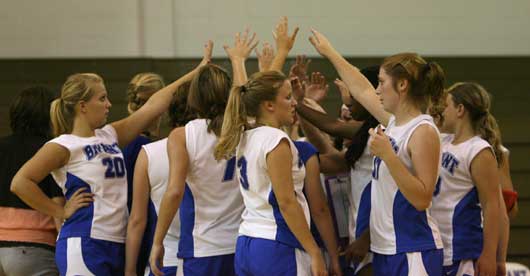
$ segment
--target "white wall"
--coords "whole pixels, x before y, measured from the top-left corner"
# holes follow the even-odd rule
[[[378,0],[363,1],[357,0],[324,1],[314,0],[155,0],[93,0],[89,1],[67,0],[0,0],[0,58],[67,57],[195,57],[201,54],[201,46],[204,41],[211,38],[216,42],[215,56],[223,56],[222,44],[231,42],[234,33],[243,29],[247,25],[257,32],[261,41],[272,41],[271,30],[281,15],[289,16],[291,24],[301,26],[301,31],[293,53],[316,54],[307,41],[309,27],[314,27],[326,34],[341,53],[351,56],[381,56],[403,51],[416,51],[425,55],[449,56],[468,55],[530,55],[530,1],[469,0],[459,1],[406,0],[402,1]]]

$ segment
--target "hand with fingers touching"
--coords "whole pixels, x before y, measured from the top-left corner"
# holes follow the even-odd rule
[[[66,202],[64,206],[64,211],[62,220],[63,219],[67,219],[71,217],[78,209],[89,206],[93,200],[93,196],[95,195],[89,192],[84,192],[88,189],[84,187],[80,188],[75,192],[73,194]]]
[[[313,72],[311,75],[310,83],[306,85],[306,96],[318,102],[325,98],[326,95],[329,90],[329,86],[326,82],[325,76],[319,72]]]
[[[161,271],[161,267],[162,269],[164,265],[163,263],[164,253],[164,246],[162,245],[153,244],[150,255],[149,259],[149,263],[151,270],[155,276],[162,276],[165,274]]]
[[[311,271],[313,276],[327,276],[328,274],[326,269],[326,265],[321,253],[319,251],[318,253],[311,255]]]
[[[253,33],[249,38],[249,32],[251,31],[247,27],[243,33],[244,34],[236,33],[235,35],[233,48],[227,45],[223,46],[226,53],[231,61],[245,61],[249,56],[252,51],[256,47],[260,40],[256,40],[256,33]]]
[[[389,138],[382,129],[380,124],[375,131],[372,127],[369,131],[370,136],[370,150],[373,155],[378,157],[384,161],[388,160],[389,157],[395,154]]]
[[[334,52],[335,52],[335,50],[327,38],[322,34],[316,30],[315,29],[311,29],[311,31],[312,35],[308,38],[310,42],[317,51],[320,54],[325,57],[327,57]]]
[[[353,103],[353,99],[350,94],[349,90],[346,85],[343,81],[337,78],[334,82],[340,92],[342,103],[350,108]]]
[[[309,65],[311,61],[310,59],[306,58],[306,56],[304,55],[297,55],[295,61],[295,62],[291,67],[289,73],[289,77],[297,77],[301,82],[305,82],[309,81],[308,75],[307,74]]]
[[[267,42],[265,42],[264,44],[263,42],[263,47],[261,53],[260,52],[257,47],[255,50],[256,55],[258,59],[258,63],[259,69],[260,72],[269,71],[270,69],[275,55],[274,50],[272,47],[272,45]]]
[[[299,28],[297,26],[293,31],[292,35],[289,35],[288,25],[288,21],[287,17],[282,17],[279,22],[276,26],[273,32],[273,37],[275,41],[278,53],[287,53],[291,50],[294,45]]]
[[[305,87],[303,83],[296,77],[294,77],[290,78],[293,96],[295,100],[299,103],[302,103],[305,97]]]

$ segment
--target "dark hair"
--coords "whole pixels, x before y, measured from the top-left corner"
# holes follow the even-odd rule
[[[54,93],[46,87],[40,86],[35,86],[24,89],[14,100],[11,104],[9,112],[10,120],[10,126],[14,134],[36,135],[47,137],[51,137],[50,109],[51,103],[54,99]]]
[[[491,102],[489,94],[481,85],[471,82],[463,82],[461,83],[456,83],[449,88],[448,93],[452,96],[452,100],[456,107],[456,105],[462,104],[469,113],[469,117],[475,133],[478,134],[492,146],[498,165],[499,167],[503,161],[503,152],[501,148],[501,137],[499,128],[496,120],[490,112],[490,108]]]
[[[422,57],[415,53],[401,53],[385,58],[381,66],[392,79],[394,88],[397,89],[396,85],[398,80],[407,80],[409,84],[409,88],[407,98],[423,112],[426,112],[427,108],[431,103],[440,101],[444,91],[445,75],[443,69],[435,62],[426,62]]]
[[[190,82],[187,82],[179,86],[177,90],[174,94],[170,105],[168,111],[169,121],[169,125],[171,128],[183,126],[188,122],[196,118],[195,114],[193,114],[187,104],[187,99],[189,94]]]
[[[368,130],[377,126],[379,123],[363,106],[359,104],[355,104],[354,110],[352,110],[352,117],[356,120],[360,120],[365,121],[361,127],[352,138],[352,142],[345,153],[345,157],[347,164],[353,168],[355,163],[362,155],[366,147],[369,136]],[[378,80],[379,66],[372,66],[361,69],[361,73],[367,78],[374,88],[376,88],[378,84]]]
[[[226,106],[230,92],[232,82],[230,77],[226,71],[219,66],[210,63],[200,68],[198,72],[191,82],[187,101],[188,105],[193,111],[197,113],[199,118],[208,119],[208,132],[214,132],[216,136],[220,137],[223,119]]]

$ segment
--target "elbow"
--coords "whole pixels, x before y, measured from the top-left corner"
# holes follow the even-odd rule
[[[20,196],[22,189],[19,179],[20,177],[17,175],[16,174],[12,181],[10,187],[10,191],[14,194],[18,196]]]
[[[139,216],[134,214],[136,213],[132,212],[128,222],[128,227],[129,229],[133,229],[144,228],[147,222],[145,216]]]
[[[428,198],[430,199],[421,199],[417,200],[413,203],[412,204],[414,208],[418,211],[424,211],[428,209],[431,205],[431,199],[433,198]]]
[[[292,210],[293,206],[298,203],[294,195],[292,196],[287,196],[279,198],[277,198],[277,201],[281,212],[283,213],[289,210]]]

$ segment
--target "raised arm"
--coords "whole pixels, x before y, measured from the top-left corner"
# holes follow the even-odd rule
[[[157,222],[153,244],[150,256],[150,266],[155,275],[162,276],[163,274],[160,269],[163,265],[164,250],[163,241],[166,235],[170,225],[182,201],[185,189],[185,182],[189,165],[189,156],[186,147],[185,128],[181,127],[173,130],[168,138],[167,151],[169,162],[169,174],[168,185],[159,209],[160,211]]]
[[[374,88],[366,78],[360,73],[359,69],[352,65],[335,50],[327,38],[316,30],[312,29],[312,35],[309,39],[314,48],[323,56],[330,60],[333,65],[342,79],[346,84],[353,98],[361,104],[382,124],[386,126],[390,117],[392,115],[384,110],[376,93]]]
[[[484,149],[475,156],[471,163],[470,168],[472,179],[478,191],[479,198],[483,213],[483,248],[480,256],[476,264],[476,271],[477,275],[496,275],[497,248],[499,239],[499,231],[500,215],[499,211],[500,207],[499,196],[500,192],[498,171],[496,161],[492,151],[488,149]]]
[[[270,70],[282,72],[285,61],[290,51],[294,45],[299,28],[297,26],[294,30],[292,35],[289,35],[288,25],[288,21],[287,17],[282,17],[279,22],[276,26],[273,32],[273,37],[275,41],[277,53],[273,60]]]
[[[342,275],[339,262],[338,247],[332,220],[327,200],[320,181],[320,170],[317,156],[313,155],[306,163],[306,170],[305,185],[304,189],[306,194],[312,219],[315,223],[325,245],[328,253],[331,260],[330,275]]]
[[[234,47],[230,47],[227,45],[223,45],[224,49],[228,56],[231,62],[233,70],[233,82],[234,86],[239,86],[244,85],[247,81],[247,74],[245,64],[246,59],[247,59],[252,51],[257,45],[260,41],[255,41],[256,35],[254,32],[249,38],[249,30],[248,28],[244,31],[242,37],[239,32],[235,34],[234,43]]]
[[[136,161],[133,180],[133,198],[131,212],[127,227],[125,269],[125,275],[129,276],[136,275],[137,261],[143,237],[147,222],[147,214],[150,191],[150,185],[148,175],[148,159],[145,150],[141,149]]]
[[[88,206],[93,200],[93,194],[84,192],[87,188],[79,188],[69,199],[64,206],[49,198],[45,194],[38,186],[43,179],[54,170],[63,167],[67,162],[70,157],[69,152],[66,148],[54,143],[47,143],[28,161],[23,165],[14,177],[11,184],[11,191],[31,207],[36,210],[60,220],[64,220],[70,217],[77,209]]]
[[[153,120],[155,120],[167,110],[172,100],[174,92],[177,91],[178,87],[187,82],[192,80],[201,66],[206,65],[211,59],[213,47],[213,41],[208,41],[204,46],[204,51],[203,58],[200,64],[194,69],[169,85],[163,88],[151,96],[147,102],[138,110],[127,117],[112,124],[118,135],[118,144],[122,147],[130,143],[134,139],[151,124]]]
[[[311,268],[314,275],[326,275],[326,270],[325,263],[319,248],[312,236],[305,218],[302,208],[295,197],[291,166],[293,158],[288,141],[285,139],[282,140],[275,149],[268,153],[266,160],[268,171],[272,184],[272,189],[279,205],[280,211],[286,222],[289,228],[305,250],[311,257]]]
[[[293,95],[297,101],[296,112],[304,119],[321,130],[333,136],[339,136],[345,138],[349,138],[353,137],[363,124],[359,122],[354,122],[350,123],[342,122],[335,118],[308,106],[310,99],[305,97],[305,89],[299,80],[295,79],[292,81],[293,91]]]

